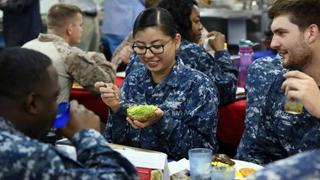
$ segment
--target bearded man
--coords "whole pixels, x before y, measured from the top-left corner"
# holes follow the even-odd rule
[[[256,61],[250,67],[246,86],[247,94],[246,128],[238,149],[236,158],[261,164],[266,164],[308,150],[320,148],[320,115],[316,112],[318,99],[320,80],[320,18],[320,1],[316,0],[276,0],[269,10],[269,16],[272,20],[271,29],[274,34],[271,44],[271,48],[278,50],[278,56],[274,59],[269,58]],[[304,108],[300,114],[293,114],[285,111],[284,107],[286,99],[290,99],[302,104]]]

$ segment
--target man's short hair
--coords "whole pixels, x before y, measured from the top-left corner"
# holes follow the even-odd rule
[[[63,27],[72,21],[73,18],[78,14],[82,14],[81,9],[78,7],[74,5],[66,4],[62,4],[56,4],[52,6],[49,10],[47,18],[47,23],[48,29],[58,29]]]
[[[289,15],[289,18],[291,22],[295,24],[299,27],[300,31],[304,30],[312,24],[316,24],[319,28],[320,26],[320,0],[277,0],[275,1],[274,1],[270,8],[268,12],[269,18],[273,19],[281,15]]]
[[[6,48],[0,51],[0,97],[20,98],[35,90],[35,89],[42,88],[41,85],[49,80],[49,76],[47,68],[52,64],[50,59],[45,55],[39,52],[33,50],[22,48],[14,47],[16,48]]]

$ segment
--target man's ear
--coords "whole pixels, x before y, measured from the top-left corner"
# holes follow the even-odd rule
[[[24,104],[24,108],[27,113],[33,114],[37,114],[39,107],[38,99],[37,95],[33,92],[29,94],[26,99]]]
[[[319,27],[315,24],[311,24],[306,30],[306,34],[307,42],[310,44],[314,43],[319,37],[320,39],[319,34],[320,36],[319,31]]]
[[[69,36],[72,34],[73,26],[74,25],[71,24],[67,25],[66,30],[66,34]]]

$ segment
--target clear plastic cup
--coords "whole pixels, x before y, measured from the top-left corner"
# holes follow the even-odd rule
[[[190,174],[191,180],[210,180],[211,178],[211,168],[212,154],[212,150],[205,148],[193,148],[195,149],[190,149],[188,153],[189,157],[190,169]]]
[[[286,97],[284,108],[284,111],[291,114],[301,114],[303,111],[303,104],[299,101],[295,99]]]

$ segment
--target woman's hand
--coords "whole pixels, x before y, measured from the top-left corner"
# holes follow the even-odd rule
[[[286,79],[283,83],[281,88],[284,90],[287,97],[290,98],[296,99],[302,103],[307,111],[314,116],[320,118],[320,91],[318,86],[314,79],[308,75],[299,71],[291,71],[286,73],[285,72],[284,76]]]
[[[119,110],[120,106],[120,91],[118,87],[114,84],[111,83],[97,82],[96,81],[95,86],[99,91],[101,95],[101,97],[104,103],[110,107],[113,113],[115,113]]]
[[[216,51],[220,51],[224,50],[225,37],[224,34],[221,33],[217,31],[212,31],[207,34],[207,38],[211,38],[209,37],[214,36],[214,38],[213,39],[209,39],[209,44],[212,49],[212,50]]]
[[[164,112],[159,108],[155,111],[155,116],[152,117],[146,121],[142,122],[141,122],[137,120],[129,119],[131,118],[127,117],[127,120],[131,126],[132,126],[136,129],[140,128],[144,128],[148,126],[150,126],[154,124],[160,120],[163,116]]]

